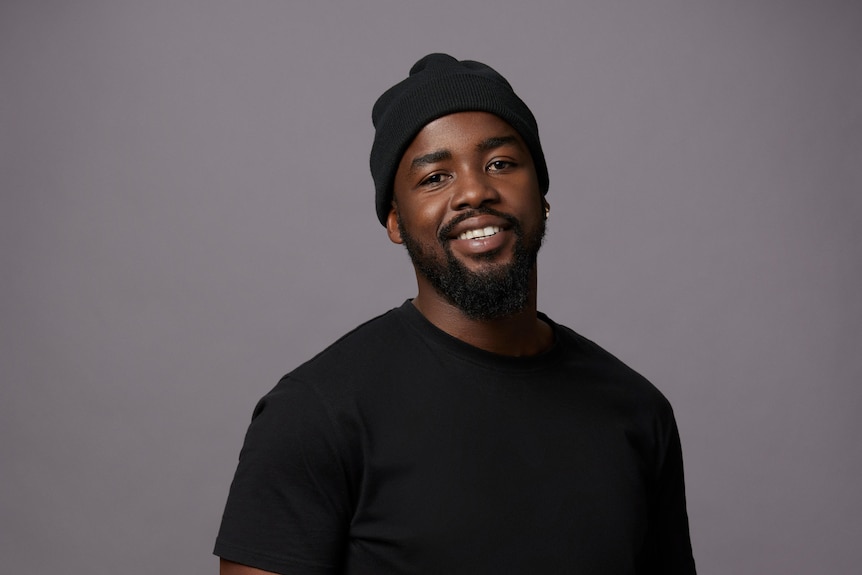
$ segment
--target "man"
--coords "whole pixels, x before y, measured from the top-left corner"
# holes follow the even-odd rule
[[[405,244],[414,266],[418,285],[417,297],[361,326],[282,379],[255,407],[215,548],[223,575],[271,573],[430,574],[479,573],[694,574],[688,529],[679,438],[670,405],[652,385],[593,343],[536,311],[536,261],[548,215],[548,175],[534,116],[502,76],[484,64],[432,53],[415,64],[409,77],[383,94],[372,109],[376,134],[371,154],[378,217],[393,242]]]

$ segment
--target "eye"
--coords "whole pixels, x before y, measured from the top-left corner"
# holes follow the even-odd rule
[[[443,183],[448,176],[447,174],[443,173],[433,173],[420,181],[420,186],[434,186]]]
[[[494,160],[488,164],[486,169],[491,172],[497,172],[516,167],[517,164],[515,162],[507,160]]]

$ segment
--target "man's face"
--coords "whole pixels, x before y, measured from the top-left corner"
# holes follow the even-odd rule
[[[462,112],[443,117],[425,125],[402,156],[394,181],[394,205],[387,222],[390,239],[405,245],[420,277],[470,318],[491,319],[508,316],[523,309],[527,302],[537,255],[545,230],[543,213],[546,204],[539,190],[536,172],[528,149],[516,130],[499,117],[483,112]]]

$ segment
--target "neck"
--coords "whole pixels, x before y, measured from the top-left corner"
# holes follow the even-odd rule
[[[441,330],[458,339],[483,350],[503,355],[514,356],[525,356],[536,355],[548,349],[553,344],[553,335],[551,327],[537,317],[536,289],[536,272],[534,268],[532,276],[528,300],[523,310],[505,317],[487,320],[468,317],[460,310],[420,277],[418,279],[419,294],[413,299],[413,304],[424,317]]]

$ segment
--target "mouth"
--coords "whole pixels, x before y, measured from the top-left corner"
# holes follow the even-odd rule
[[[460,240],[470,240],[487,238],[493,236],[502,231],[501,226],[492,225],[481,228],[466,230],[457,235],[456,238]]]
[[[466,212],[454,218],[441,228],[438,236],[441,242],[456,240],[466,240],[488,238],[506,231],[517,226],[517,220],[512,216],[487,208]]]
[[[493,216],[479,216],[460,223],[448,237],[447,246],[456,254],[469,259],[477,258],[484,261],[500,256],[508,245],[512,245],[514,235],[507,223]]]

